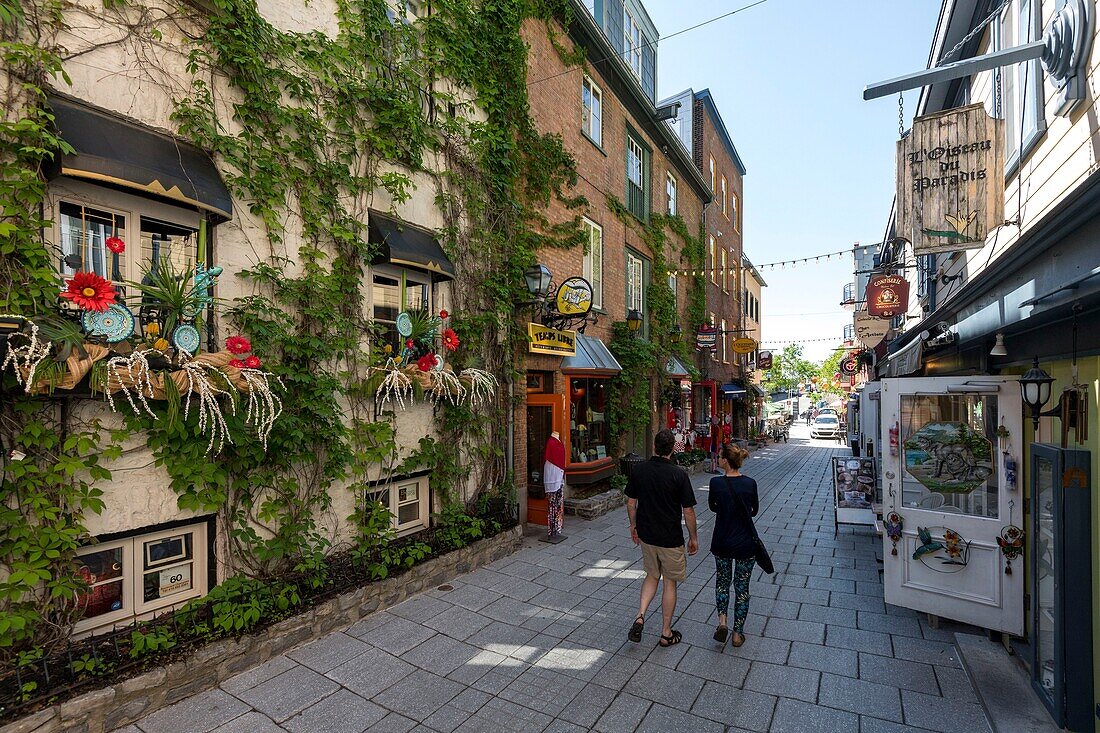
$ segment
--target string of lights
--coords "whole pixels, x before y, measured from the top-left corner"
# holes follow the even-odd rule
[[[764,269],[773,270],[777,268],[783,269],[811,263],[817,263],[823,260],[828,261],[835,257],[842,258],[851,254],[853,250],[849,249],[803,258],[753,265],[756,269],[760,270]],[[712,273],[717,277],[724,273],[735,276],[741,268],[734,266],[723,268],[718,267],[710,268],[675,270],[670,270],[668,274],[678,276],[704,276]]]

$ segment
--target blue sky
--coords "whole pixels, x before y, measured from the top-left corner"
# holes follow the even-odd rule
[[[776,262],[850,248],[855,241],[879,242],[893,196],[895,143],[898,137],[897,96],[864,103],[861,92],[866,84],[924,68],[940,7],[940,0],[769,0],[763,4],[680,36],[661,40],[658,53],[658,93],[662,99],[688,87],[711,90],[748,171],[744,184],[745,252],[756,263]],[[844,323],[851,323],[851,315],[839,307],[843,284],[852,278],[851,256],[811,266],[761,271],[768,284],[762,304],[764,342],[835,337],[835,343],[807,342],[806,357],[821,361],[839,341]],[[752,0],[644,0],[662,37],[748,4]],[[917,99],[916,91],[905,94],[907,128]]]

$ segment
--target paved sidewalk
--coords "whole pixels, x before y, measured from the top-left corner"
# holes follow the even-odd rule
[[[257,667],[211,690],[157,712],[124,730],[128,733],[402,732],[597,731],[601,733],[650,732],[899,733],[903,731],[989,731],[988,723],[954,651],[952,631],[931,629],[914,613],[885,605],[876,556],[882,544],[869,530],[846,528],[834,539],[828,459],[839,451],[801,438],[799,427],[790,443],[754,452],[744,470],[760,482],[762,513],[758,523],[777,566],[775,576],[754,576],[744,647],[720,646],[711,639],[714,627],[713,560],[707,552],[713,516],[706,507],[706,475],[696,477],[702,551],[689,561],[689,578],[680,586],[677,627],[685,641],[671,648],[658,647],[659,599],[652,605],[642,644],[626,642],[626,633],[634,617],[642,572],[639,552],[629,539],[624,509],[592,521],[568,520],[567,541],[555,546],[532,541],[519,553],[455,580],[451,591],[433,590]]]

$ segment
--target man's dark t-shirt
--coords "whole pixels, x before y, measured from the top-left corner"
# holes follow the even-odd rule
[[[639,539],[646,544],[661,547],[679,547],[685,545],[681,523],[682,509],[694,506],[696,501],[689,477],[685,471],[666,458],[655,456],[633,468],[625,490],[627,497],[637,500],[636,527]]]

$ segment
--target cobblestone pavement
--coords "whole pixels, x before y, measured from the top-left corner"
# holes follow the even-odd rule
[[[702,551],[689,561],[689,577],[681,586],[675,627],[683,633],[683,644],[659,648],[659,599],[652,605],[642,644],[627,643],[626,633],[634,617],[642,572],[639,552],[630,540],[624,508],[593,521],[567,521],[568,540],[556,546],[530,541],[523,551],[455,580],[452,591],[432,590],[227,681],[223,685],[153,714],[123,731],[148,733],[383,732],[598,731],[602,733],[653,732],[894,733],[904,731],[989,731],[988,722],[956,655],[951,631],[931,628],[913,612],[885,605],[876,555],[882,544],[868,529],[846,527],[834,538],[828,463],[838,449],[804,439],[801,425],[790,443],[756,451],[744,467],[760,484],[762,513],[758,523],[775,561],[775,576],[754,575],[746,644],[740,648],[714,643],[714,562],[707,552],[713,516],[706,507],[706,475],[696,476]]]

